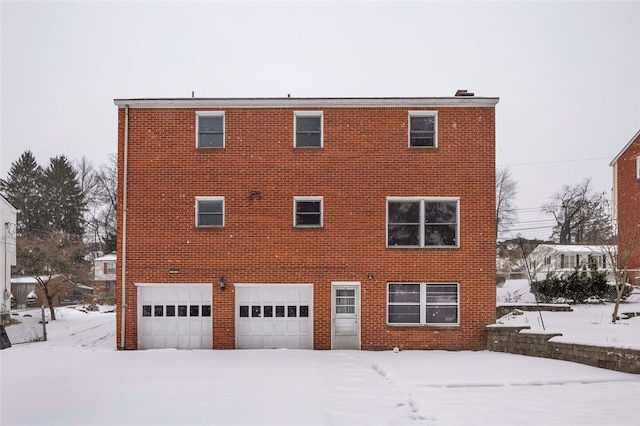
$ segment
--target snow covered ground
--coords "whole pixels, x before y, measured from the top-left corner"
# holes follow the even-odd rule
[[[224,351],[181,351],[175,350],[115,351],[115,313],[85,312],[67,308],[59,310],[60,320],[48,324],[48,341],[16,345],[0,352],[0,422],[3,426],[22,425],[418,425],[571,425],[640,424],[640,376],[610,371],[568,362],[489,352],[404,351],[400,352],[260,350]],[[543,315],[546,326],[566,334],[560,339],[595,340],[594,335],[600,335],[599,341],[640,348],[640,317],[625,320],[616,326],[608,323],[612,305],[576,306],[574,312]],[[537,312],[503,319],[505,323],[528,322],[534,330],[539,322]],[[635,311],[640,304],[624,306]]]

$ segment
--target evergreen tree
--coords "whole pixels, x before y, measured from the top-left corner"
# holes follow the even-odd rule
[[[37,163],[33,154],[29,151],[25,151],[18,160],[13,163],[10,169],[6,180],[0,179],[0,189],[15,208],[19,210],[17,217],[17,232],[19,236],[37,235],[45,231],[47,227],[46,214],[44,210],[43,199],[44,173],[41,167]]]
[[[65,156],[61,155],[51,159],[49,166],[44,172],[45,182],[45,190],[43,193],[43,202],[49,222],[49,226],[51,230],[56,230],[63,231],[71,235],[82,236],[84,232],[84,213],[86,205],[86,201],[83,193],[75,170]]]

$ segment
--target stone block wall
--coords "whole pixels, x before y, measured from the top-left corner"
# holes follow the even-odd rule
[[[487,333],[487,349],[493,351],[555,359],[579,363],[612,370],[636,374],[640,374],[640,350],[605,347],[559,342],[549,342],[551,338],[563,335],[559,333],[536,333],[528,332],[530,326],[513,326],[491,325],[486,327]]]

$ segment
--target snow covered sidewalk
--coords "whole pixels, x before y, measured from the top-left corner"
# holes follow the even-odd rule
[[[400,352],[260,350],[190,351],[166,350],[142,351],[115,351],[115,314],[68,312],[61,320],[50,323],[50,341],[18,345],[0,352],[0,424],[5,425],[237,425],[400,425],[520,424],[571,425],[640,424],[640,377],[566,362],[489,352],[404,351]]]

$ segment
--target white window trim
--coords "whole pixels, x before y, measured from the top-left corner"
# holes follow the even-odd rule
[[[393,282],[388,282],[386,290],[387,295],[386,306],[386,323],[388,326],[417,327],[458,327],[460,324],[460,285],[456,282],[407,282],[395,281]],[[389,299],[389,286],[392,284],[420,284],[420,323],[389,323],[389,308],[390,304]],[[457,306],[457,317],[455,323],[426,323],[426,308],[427,304],[426,297],[426,287],[430,285],[443,285],[456,285],[457,302],[455,304],[451,303],[438,303],[438,305]],[[401,305],[404,303],[399,303],[397,304]]]
[[[460,247],[460,211],[461,207],[460,202],[460,197],[387,197],[386,202],[386,207],[385,236],[386,240],[385,244],[387,248],[397,248],[404,249],[408,248],[421,249],[456,249]],[[396,202],[399,201],[420,201],[420,246],[389,246],[389,202]],[[425,245],[425,236],[424,232],[425,220],[425,215],[424,202],[441,202],[444,201],[454,201],[457,203],[456,220],[456,245],[444,245],[440,246],[430,245]]]
[[[408,122],[407,129],[408,147],[418,149],[432,149],[438,147],[438,111],[408,111]],[[434,147],[429,147],[411,146],[411,117],[434,117]]]
[[[225,111],[196,111],[195,140],[195,147],[198,149],[222,149],[226,147],[226,126]],[[199,147],[199,117],[222,117],[223,125],[223,140],[222,147]]]
[[[224,197],[216,196],[196,196],[195,199],[195,226],[198,228],[225,228],[225,202]],[[198,220],[199,216],[199,201],[222,201],[222,225],[216,226],[218,225],[200,225]]]
[[[319,149],[324,147],[324,126],[323,111],[294,111],[293,141],[294,148],[307,149]],[[320,117],[320,147],[307,147],[309,146],[299,147],[297,145],[297,117]]]
[[[639,156],[637,157],[636,158],[636,180],[640,180],[640,156]]]
[[[322,196],[296,196],[293,200],[293,224],[294,228],[323,228],[324,224],[324,205]],[[296,221],[297,205],[298,201],[320,201],[320,225],[297,225]]]

